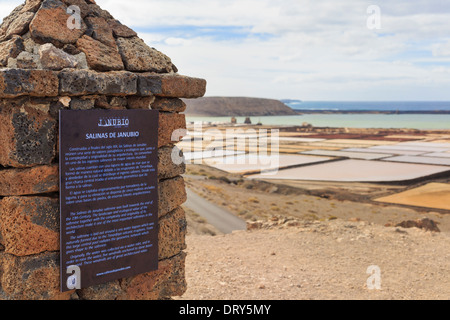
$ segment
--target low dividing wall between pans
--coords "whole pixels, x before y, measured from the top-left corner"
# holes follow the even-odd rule
[[[311,165],[303,167],[281,170],[276,175],[252,175],[247,178],[256,179],[299,180],[324,181],[349,182],[398,182],[412,180],[448,171],[450,171],[450,167],[429,165],[400,163],[376,161],[352,160],[345,160],[319,164]]]

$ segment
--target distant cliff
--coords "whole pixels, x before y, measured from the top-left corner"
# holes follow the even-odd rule
[[[293,115],[297,114],[296,112],[282,102],[277,100],[257,98],[233,97],[206,97],[193,100],[189,99],[183,99],[187,106],[185,114],[191,116],[261,116],[288,115]]]

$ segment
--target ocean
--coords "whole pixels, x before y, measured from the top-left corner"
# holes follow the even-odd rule
[[[281,100],[287,105],[296,110],[312,111],[320,113],[306,113],[301,115],[287,116],[264,116],[250,117],[254,124],[259,122],[264,125],[289,126],[301,125],[307,123],[317,127],[371,128],[415,129],[424,130],[450,130],[450,114],[428,114],[423,112],[450,111],[450,102],[352,102],[323,102],[319,101],[309,102],[310,101],[303,102],[296,100]],[[231,117],[191,117],[187,116],[187,122],[206,122],[217,123],[230,122]],[[335,113],[325,113],[329,111],[359,112],[363,111],[376,112],[394,112],[390,114],[356,113],[345,114]],[[246,117],[236,117],[238,123],[244,123]]]
[[[326,111],[358,111],[403,112],[423,112],[450,111],[450,101],[377,101],[373,102],[365,101],[317,101],[284,100],[283,100],[281,101],[295,110]]]

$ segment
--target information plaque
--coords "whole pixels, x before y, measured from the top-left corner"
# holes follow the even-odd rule
[[[60,211],[61,292],[84,288],[158,269],[158,189],[157,183],[158,143],[158,110],[61,110],[60,115]]]

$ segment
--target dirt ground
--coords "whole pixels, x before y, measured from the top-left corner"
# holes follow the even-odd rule
[[[448,233],[432,233],[415,228],[407,230],[368,224],[364,222],[351,222],[339,220],[306,223],[293,227],[264,229],[253,231],[240,231],[232,234],[215,236],[199,235],[191,235],[187,237],[187,248],[186,276],[189,290],[179,299],[194,300],[332,300],[379,299],[441,299],[445,300],[450,298],[450,258],[449,254],[450,238]],[[378,266],[380,271],[380,290],[373,288],[373,282],[366,283],[371,275],[366,272],[370,266]]]
[[[301,184],[290,186],[248,180],[203,166],[189,166],[186,178],[187,187],[204,197],[246,220],[254,229],[223,235],[194,212],[187,210],[188,227],[186,273],[188,291],[178,299],[197,300],[253,299],[257,300],[350,299],[450,299],[450,215],[448,211],[376,203],[371,199],[418,186],[369,185],[355,184],[339,185]],[[431,232],[416,228],[405,229],[395,226],[403,221],[429,218],[436,222],[441,232]],[[381,289],[372,289],[368,279],[379,276],[368,274],[368,268],[372,266],[378,266]]]

